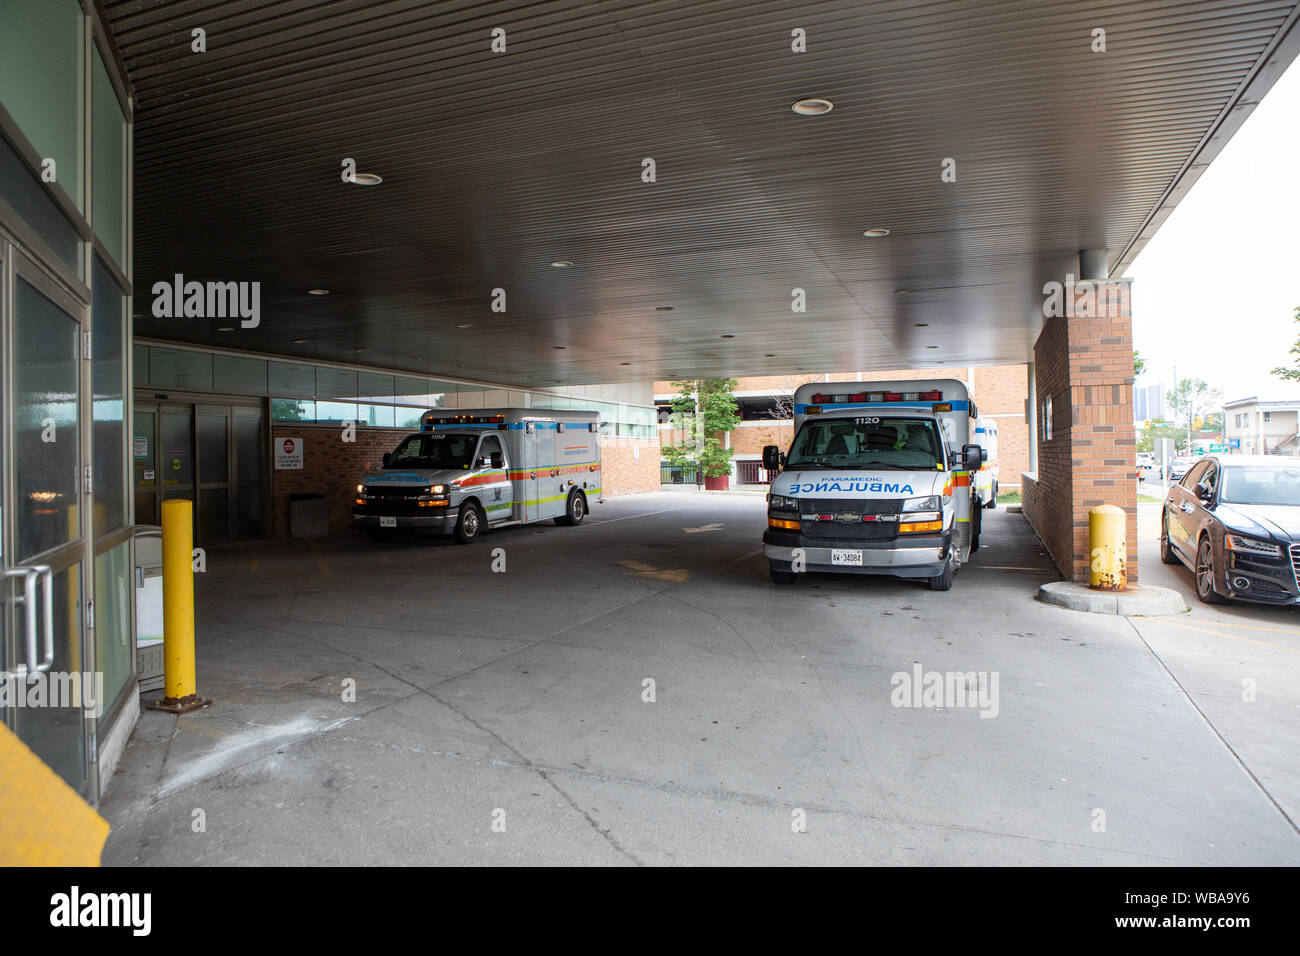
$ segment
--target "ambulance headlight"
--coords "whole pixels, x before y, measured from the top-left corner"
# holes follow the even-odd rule
[[[446,486],[441,484],[426,487],[425,492],[427,494],[443,494],[446,490]]]
[[[941,510],[941,504],[939,496],[935,495],[931,496],[907,499],[904,503],[901,510],[903,513],[920,512],[935,512]]]
[[[769,504],[770,510],[777,511],[798,511],[798,500],[790,497],[773,494],[769,496]]]
[[[358,484],[356,487],[356,492],[360,495],[365,493],[365,486],[362,484]]]

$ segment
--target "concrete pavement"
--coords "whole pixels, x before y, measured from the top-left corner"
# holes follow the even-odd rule
[[[198,576],[198,689],[216,705],[183,718],[145,712],[102,804],[112,826],[105,864],[1160,864],[1298,864],[1300,837],[1282,810],[1295,814],[1300,774],[1292,759],[1300,702],[1290,653],[1118,617],[1077,614],[1035,602],[1036,587],[1056,574],[1021,516],[986,511],[984,546],[948,593],[889,578],[814,576],[789,589],[771,585],[761,553],[762,498],[670,492],[610,500],[577,529],[540,525],[498,530],[470,548],[442,542],[280,541],[208,550],[208,573]],[[910,683],[969,676],[986,694],[929,697]],[[1243,673],[1255,674],[1267,705],[1237,706],[1237,684]],[[1252,631],[1280,647],[1298,647],[1296,635]],[[507,570],[491,570],[499,547]]]

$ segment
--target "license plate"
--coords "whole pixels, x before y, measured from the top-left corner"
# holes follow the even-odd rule
[[[855,566],[859,567],[863,565],[863,552],[860,550],[851,550],[831,549],[832,565]]]
[[[397,524],[395,517],[380,517],[380,527],[391,528],[395,528]]]

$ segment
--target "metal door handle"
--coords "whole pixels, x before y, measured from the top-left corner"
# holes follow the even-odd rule
[[[52,567],[45,565],[7,569],[0,573],[3,578],[23,576],[24,633],[27,664],[24,673],[48,672],[52,667],[54,656]],[[40,642],[42,653],[38,662],[38,583],[44,580],[44,639]]]

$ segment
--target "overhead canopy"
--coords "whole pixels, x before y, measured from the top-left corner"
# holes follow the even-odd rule
[[[111,0],[104,5],[135,87],[136,335],[528,385],[738,374],[1027,361],[1042,323],[1042,282],[1076,271],[1080,249],[1106,248],[1111,275],[1119,274],[1297,51],[1296,2],[859,2],[780,3],[767,0],[550,0],[543,2],[229,0]],[[153,318],[151,286],[180,272],[188,280],[261,281],[261,326],[219,333],[220,320]],[[369,187],[341,181],[345,157],[384,181]],[[812,96],[834,103],[825,116],[797,116],[791,104]],[[806,313],[792,312],[793,289],[805,290]],[[194,29],[205,30],[206,52],[192,52]],[[492,311],[494,289],[505,290],[505,312]],[[504,30],[505,52],[493,52],[494,30]],[[945,159],[955,161],[955,182],[944,181]],[[649,158],[657,181],[642,181]]]

